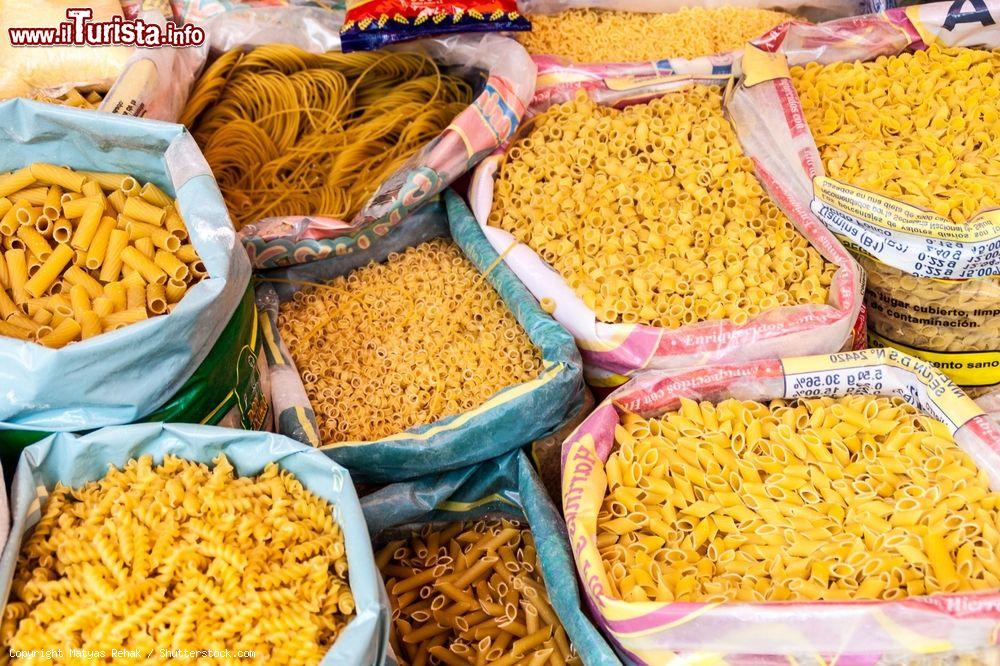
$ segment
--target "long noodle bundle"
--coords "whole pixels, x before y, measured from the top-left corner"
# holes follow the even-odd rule
[[[309,53],[288,45],[266,45],[247,52],[236,50],[221,55],[199,80],[180,121],[188,125],[213,170],[237,228],[269,216],[315,214],[348,220],[358,213],[380,184],[424,145],[439,134],[473,99],[471,87],[459,77],[442,74],[435,62],[427,56],[410,53]]]

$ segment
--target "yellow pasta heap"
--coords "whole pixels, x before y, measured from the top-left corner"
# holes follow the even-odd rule
[[[173,200],[152,183],[141,184],[126,174],[75,171],[60,166],[38,163],[11,173],[0,174],[0,236],[5,251],[0,256],[0,334],[56,348],[171,311],[190,287],[208,274],[193,245],[183,243],[189,234]]]
[[[472,88],[461,78],[441,73],[434,60],[416,53],[367,52],[314,54],[281,44],[259,47],[247,53],[238,48],[219,57],[199,79],[180,121],[191,129],[215,175],[237,228],[270,216],[321,214],[348,221],[358,213],[380,184],[441,131],[472,102]]]
[[[719,8],[686,7],[671,13],[652,13],[591,9],[570,9],[551,15],[531,14],[532,31],[515,34],[517,38],[531,54],[562,56],[576,62],[632,62],[705,56],[743,48],[748,40],[761,36],[772,28],[795,17],[784,12],[727,6]]]
[[[1000,53],[987,50],[932,46],[926,50],[879,58],[870,62],[816,64],[792,68],[792,76],[828,176],[933,210],[956,223],[963,223],[981,209],[995,207],[1000,201],[1000,161],[1000,139],[997,135],[998,112],[994,102],[1000,91]]]
[[[67,92],[61,95],[53,97],[42,94],[35,94],[32,98],[36,100],[48,103],[87,109],[95,109],[100,105],[103,100],[103,94],[95,89],[88,92],[82,91],[75,88],[70,88]]]
[[[615,433],[617,446],[606,463],[609,486],[598,520],[597,542],[615,593],[627,601],[745,601],[894,599],[936,593],[1000,588],[1000,513],[997,509],[1000,495],[989,488],[987,476],[955,442],[945,424],[917,412],[900,398],[857,396],[762,403],[729,399],[717,404],[682,399],[680,408],[650,421],[628,413]]]
[[[258,478],[236,477],[229,461],[221,454],[214,462],[214,469],[169,455],[155,468],[149,455],[127,463],[121,471],[111,468],[104,478],[74,490],[59,484],[45,503],[41,519],[23,545],[0,631],[0,643],[14,651],[63,649],[62,657],[46,663],[77,663],[68,648],[93,651],[138,650],[141,654],[162,649],[213,650],[252,650],[263,663],[318,663],[355,611],[348,583],[344,538],[327,502],[309,492],[289,473],[270,463]]]
[[[622,110],[596,105],[581,91],[573,102],[557,105],[536,117],[531,130],[510,149],[499,172],[489,224],[509,231],[554,267],[602,322],[643,323],[672,328],[709,320],[729,319],[740,326],[757,314],[785,305],[825,303],[836,266],[824,260],[764,193],[723,112],[720,89],[713,86],[695,86]]]
[[[537,378],[543,369],[539,353],[497,293],[451,241],[436,239],[391,256],[382,264],[372,263],[326,285],[298,292],[292,300],[282,303],[278,323],[280,333],[298,367],[317,419],[324,443],[373,440],[477,407],[503,388]]]
[[[391,541],[375,557],[384,577],[392,611],[390,645],[403,666],[430,663],[458,666],[485,664],[492,666],[531,666],[575,664],[581,663],[548,599],[530,530],[506,519],[484,519],[474,523],[454,523],[435,529],[429,525],[417,533],[411,533],[408,539]]]

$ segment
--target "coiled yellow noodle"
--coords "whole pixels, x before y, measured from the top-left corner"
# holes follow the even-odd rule
[[[269,216],[315,214],[348,220],[356,214],[381,183],[432,138],[438,135],[472,100],[472,89],[463,79],[441,73],[435,61],[425,56],[409,53],[340,53],[312,54],[287,45],[267,45],[246,53],[236,50],[221,55],[199,79],[180,121],[188,125],[214,172],[237,228]]]

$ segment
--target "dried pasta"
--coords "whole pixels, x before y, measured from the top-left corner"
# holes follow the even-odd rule
[[[221,55],[199,79],[180,121],[189,126],[214,172],[237,229],[270,216],[314,214],[350,220],[388,176],[439,133],[472,101],[472,89],[463,79],[441,73],[433,59],[415,53],[309,53],[287,45],[266,45],[247,52],[237,49]]]
[[[698,85],[622,110],[598,105],[580,91],[574,101],[552,107],[535,118],[529,132],[509,149],[495,184],[494,205],[487,222],[511,233],[555,268],[602,322],[641,323],[673,328],[709,320],[728,319],[741,326],[755,315],[785,305],[826,303],[836,266],[824,260],[765,194],[723,113],[721,91],[716,87]]]
[[[71,87],[66,93],[54,97],[39,93],[34,94],[32,98],[36,100],[48,103],[79,108],[90,109],[97,109],[103,101],[103,94],[97,90],[83,91]]]
[[[174,201],[150,182],[140,188],[135,179],[124,174],[76,171],[57,165],[38,163],[0,176],[0,242],[4,246],[0,274],[0,319],[9,325],[0,329],[0,335],[34,341],[55,348],[170,311],[188,288],[203,277],[193,270],[202,263],[192,245],[181,245],[188,235]],[[173,300],[159,308],[160,299],[149,300],[157,306],[148,309],[145,293],[154,285],[165,287],[171,278]],[[120,297],[130,288],[143,292],[141,303],[129,303]],[[173,230],[164,227],[165,221],[173,221]]]
[[[669,13],[650,13],[593,9],[570,9],[551,15],[535,14],[530,16],[532,31],[516,34],[517,38],[530,53],[560,56],[576,62],[635,62],[676,58],[694,58],[743,48],[747,41],[762,35],[772,28],[795,17],[779,11],[724,6],[719,8],[692,7]]]
[[[392,610],[391,647],[403,666],[427,663],[452,666],[478,664],[498,666],[557,664],[582,664],[552,608],[540,572],[534,540],[529,529],[507,519],[483,519],[474,523],[455,523],[439,526],[428,525],[404,539],[391,541],[377,553],[376,562],[382,571]]]
[[[289,473],[270,463],[258,477],[235,477],[232,465],[220,454],[212,468],[168,455],[159,467],[147,456],[129,462],[120,470],[112,467],[104,478],[74,490],[58,484],[42,508],[42,516],[22,546],[0,630],[0,642],[14,651],[63,649],[50,663],[80,663],[68,649],[111,652],[126,647],[144,654],[161,649],[251,650],[266,663],[318,663],[354,613],[343,534],[327,502],[309,492]]]
[[[608,490],[598,516],[598,546],[615,594],[626,601],[746,601],[898,599],[941,592],[987,590],[1000,588],[1000,529],[999,494],[990,489],[988,477],[956,443],[945,424],[921,414],[898,397],[856,396],[760,402],[727,399],[717,404],[681,399],[680,407],[652,420],[626,413],[615,434],[616,447],[606,463]]]
[[[382,264],[373,263],[329,283],[300,291],[281,305],[277,327],[295,362],[316,415],[323,442],[369,441],[475,408],[505,387],[537,378],[542,370],[542,357],[494,289],[450,240],[436,239],[391,256]]]

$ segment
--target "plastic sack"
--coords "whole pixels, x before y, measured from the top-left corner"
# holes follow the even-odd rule
[[[154,411],[179,390],[201,364],[240,303],[249,282],[250,267],[233,230],[217,186],[197,146],[182,126],[132,119],[21,100],[0,103],[0,171],[16,169],[35,162],[48,162],[85,170],[123,172],[154,183],[175,199],[194,245],[207,268],[208,277],[192,287],[172,312],[54,350],[29,342],[0,337],[0,385],[5,387],[0,400],[0,420],[23,427],[51,431],[78,431],[137,420]]]
[[[580,357],[568,333],[541,309],[539,305],[506,267],[482,234],[457,195],[446,191],[447,217],[440,205],[429,207],[393,230],[386,240],[364,255],[348,255],[294,267],[286,271],[269,271],[262,279],[257,302],[268,315],[265,324],[265,353],[271,370],[272,398],[277,431],[317,447],[349,470],[359,483],[396,481],[466,466],[504,453],[555,432],[581,407],[583,399]],[[299,288],[297,284],[268,283],[269,277],[289,281],[325,282],[373,261],[384,261],[388,254],[433,238],[448,235],[479,271],[488,271],[488,280],[542,354],[543,371],[539,378],[503,389],[479,407],[375,441],[324,445],[319,439],[315,417],[293,361],[280,338],[277,325],[278,304]]]
[[[869,341],[872,346],[891,346],[932,363],[957,383],[970,388],[1000,385],[1000,223],[994,211],[982,211],[963,225],[957,225],[925,209],[825,176],[824,167],[786,68],[764,54],[747,52],[742,68],[760,84],[737,90],[731,106],[737,127],[744,125],[760,130],[748,151],[760,160],[776,160],[788,166],[782,182],[787,185],[797,207],[809,210],[855,253],[868,274],[866,300],[869,322]],[[765,51],[779,50],[791,65],[815,61],[822,63],[873,59],[923,47],[933,42],[951,46],[1000,48],[1000,33],[994,23],[1000,19],[1000,1],[985,0],[977,3],[939,2],[813,26],[787,25],[787,30],[757,44]]]
[[[26,533],[40,519],[40,506],[57,482],[76,487],[103,478],[111,464],[120,469],[128,460],[150,454],[158,465],[167,454],[210,465],[220,453],[226,455],[239,476],[257,476],[271,461],[295,475],[305,488],[333,505],[333,517],[343,531],[349,570],[349,584],[356,603],[355,615],[343,630],[321,663],[330,666],[346,664],[379,664],[384,657],[387,622],[386,611],[379,598],[381,586],[359,501],[349,474],[324,456],[284,437],[204,426],[151,424],[107,428],[81,437],[65,434],[54,435],[26,449],[17,467],[11,488],[11,510],[14,520],[10,537],[0,557],[0,598],[6,604],[18,554]]]
[[[490,243],[505,256],[505,261],[537,299],[550,298],[557,304],[553,316],[574,335],[582,354],[588,383],[598,387],[618,386],[640,370],[686,367],[716,363],[830,352],[852,347],[861,305],[861,280],[859,266],[823,225],[796,207],[776,181],[784,176],[783,171],[756,163],[758,177],[764,182],[773,199],[811,244],[828,260],[840,267],[830,287],[831,302],[824,305],[803,305],[783,307],[757,315],[741,328],[726,320],[709,321],[670,330],[642,324],[611,324],[598,321],[595,314],[557,272],[527,245],[518,243],[510,233],[487,224],[493,203],[494,177],[504,156],[501,152],[485,159],[475,171],[468,194],[476,219]],[[576,90],[584,89],[592,99],[604,105],[619,106],[643,102],[697,84],[726,84],[730,77],[722,76],[709,79],[676,76],[621,78],[609,70],[603,79],[539,87],[529,115],[540,111],[554,103],[571,99]]]
[[[342,46],[345,52],[360,50],[374,50],[393,43],[428,37],[457,33],[512,31],[531,30],[531,23],[518,13],[517,3],[513,0],[425,0],[418,2],[387,0],[376,2],[369,0],[348,0],[345,21],[341,31]]]
[[[588,666],[611,666],[619,663],[611,649],[583,611],[579,589],[573,571],[573,560],[564,523],[524,452],[514,451],[500,457],[475,465],[410,481],[391,484],[363,498],[361,504],[374,544],[378,545],[425,525],[476,520],[484,516],[511,518],[526,521],[535,540],[542,574],[551,602],[572,643]]]
[[[513,134],[534,91],[536,67],[521,45],[500,35],[480,35],[457,35],[400,44],[392,50],[422,52],[471,80],[479,81],[477,98],[442,133],[411,157],[409,162],[385,180],[353,220],[339,220],[312,215],[267,218],[243,227],[239,233],[258,269],[306,262],[363,249],[382,240],[391,228],[435,196]],[[213,52],[273,43],[290,44],[311,52],[339,51],[341,45],[339,32],[344,11],[293,5],[277,7],[238,6],[211,16],[198,24],[205,29],[207,42]]]
[[[247,290],[239,306],[205,359],[193,374],[169,400],[140,421],[143,422],[196,423],[254,430],[267,430],[271,429],[270,388],[267,364],[262,351],[262,340],[259,316],[254,300],[253,288]],[[48,436],[53,433],[6,424],[6,428],[0,427],[0,459],[16,462],[17,456],[23,448]]]
[[[613,450],[615,426],[624,410],[648,418],[679,407],[679,397],[716,401],[732,397],[747,400],[865,394],[898,396],[949,427],[957,442],[988,475],[994,488],[1000,486],[1000,431],[962,391],[926,363],[890,348],[830,355],[715,366],[673,373],[653,372],[643,374],[608,397],[563,445],[563,507],[578,570],[601,628],[628,658],[639,664],[686,664],[723,662],[732,666],[783,664],[873,664],[922,663],[920,659],[971,653],[994,648],[995,629],[1000,618],[1000,592],[939,594],[892,601],[816,602],[632,603],[610,597],[605,591],[610,589],[596,541],[596,520],[608,484],[603,465]]]

